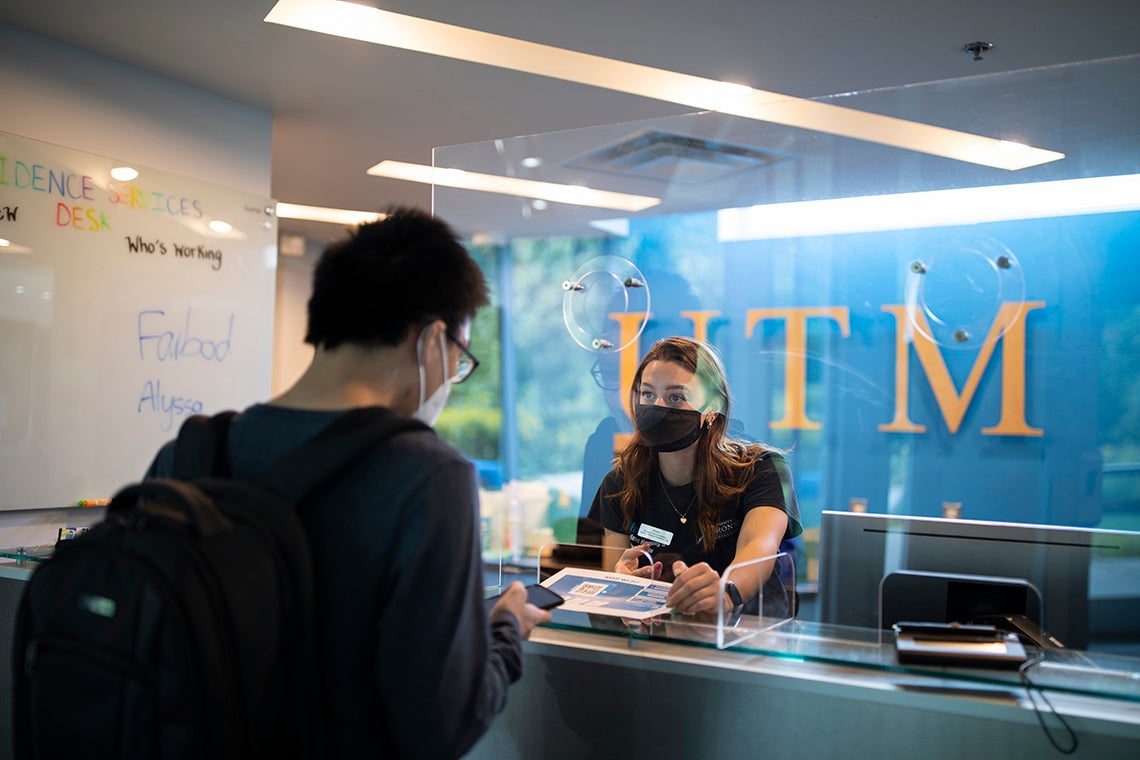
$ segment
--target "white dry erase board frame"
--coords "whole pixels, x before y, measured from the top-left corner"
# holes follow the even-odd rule
[[[108,498],[123,484],[141,477],[159,446],[172,437],[187,414],[243,407],[268,395],[271,385],[277,224],[270,199],[135,165],[140,175],[129,182],[112,179],[111,168],[130,164],[0,132],[0,240],[0,319],[0,510],[70,506],[82,500]]]

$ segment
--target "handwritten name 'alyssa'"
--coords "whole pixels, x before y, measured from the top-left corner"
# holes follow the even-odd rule
[[[161,379],[145,381],[138,403],[137,412],[141,414],[148,412],[161,416],[160,429],[167,432],[173,428],[175,419],[183,416],[202,413],[204,407],[203,402],[199,399],[167,392],[163,388]]]

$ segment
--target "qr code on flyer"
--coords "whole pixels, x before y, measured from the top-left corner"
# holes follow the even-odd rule
[[[582,582],[571,589],[569,593],[574,595],[595,597],[604,593],[610,584],[590,582]]]

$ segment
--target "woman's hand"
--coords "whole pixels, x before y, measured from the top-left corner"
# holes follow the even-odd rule
[[[689,567],[682,561],[678,560],[672,565],[675,579],[667,595],[666,603],[676,612],[687,615],[703,612],[715,613],[723,603],[722,599],[723,595],[720,591],[720,576],[705,561]]]
[[[639,567],[640,557],[650,557],[649,550],[649,541],[640,545],[623,551],[614,568],[615,572],[656,580],[660,578],[662,567],[662,562],[652,562],[649,566]]]

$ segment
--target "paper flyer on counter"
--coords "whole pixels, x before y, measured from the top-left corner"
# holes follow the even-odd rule
[[[665,602],[670,584],[629,575],[578,568],[565,568],[541,583],[567,600],[557,609],[637,619],[649,618],[671,611]]]

